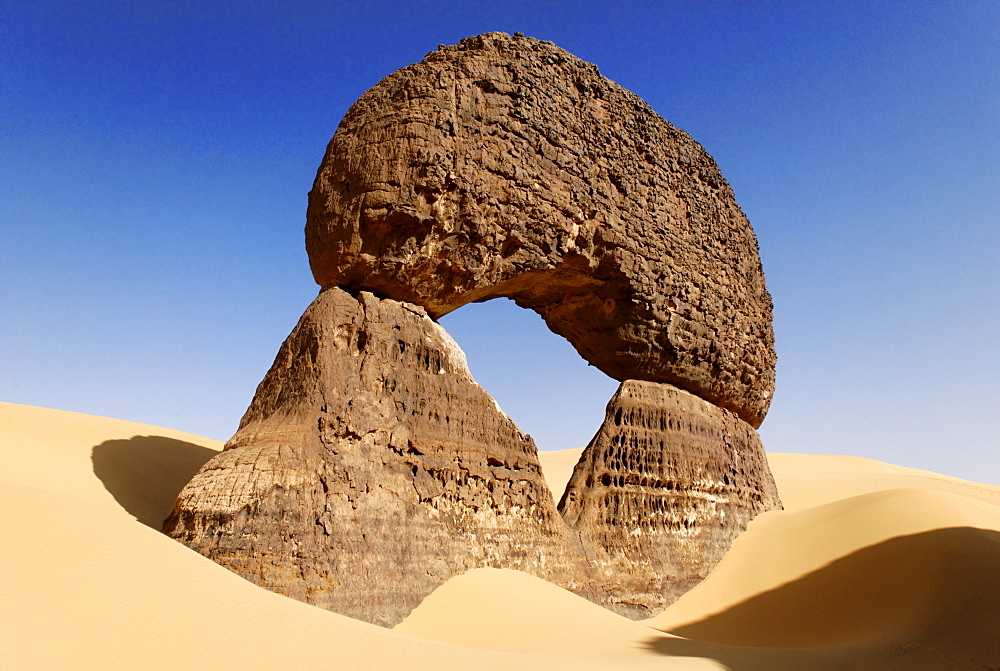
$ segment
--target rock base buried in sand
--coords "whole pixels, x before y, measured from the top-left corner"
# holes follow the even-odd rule
[[[283,345],[227,449],[208,463],[183,490],[164,530],[190,547],[263,587],[328,609],[382,625],[395,625],[425,596],[450,577],[480,566],[517,568],[601,601],[575,538],[563,523],[540,472],[535,445],[470,377],[462,351],[447,334],[418,307],[361,293],[358,299],[337,288],[322,291]]]
[[[757,432],[735,415],[671,385],[630,380],[623,383],[609,403],[603,424],[580,458],[558,507],[569,526],[578,533],[590,561],[600,568],[606,580],[599,585],[612,596],[620,612],[632,607],[635,617],[647,617],[658,612],[705,577],[756,514],[782,507]]]
[[[164,529],[167,534],[264,588],[382,626],[396,624],[431,591],[453,576],[478,567],[514,568],[541,577],[633,619],[653,615],[704,575],[754,514],[777,504],[755,432],[735,416],[668,385],[630,381],[612,399],[604,426],[582,457],[563,501],[565,523],[541,474],[535,446],[472,379],[459,346],[418,307],[361,293],[358,299],[337,288],[322,291],[282,347],[233,439],[185,487]]]

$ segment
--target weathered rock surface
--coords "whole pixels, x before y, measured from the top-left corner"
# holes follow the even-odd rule
[[[726,552],[734,539],[757,514],[781,507],[764,451],[755,430],[735,415],[671,385],[630,380],[623,383],[608,405],[605,421],[580,458],[558,508],[569,526],[578,532],[589,560],[604,574],[600,587],[611,595],[620,613],[632,607],[633,616],[647,617],[658,612],[705,577]]]
[[[436,318],[470,302],[505,296],[540,313],[552,330],[568,339],[586,360],[614,378],[672,383],[736,413],[755,428],[765,416],[775,384],[771,299],[765,287],[755,235],[711,156],[684,132],[673,127],[635,95],[600,75],[597,68],[546,42],[492,32],[432,51],[424,60],[388,76],[361,97],[345,116],[328,148],[310,196],[306,232],[311,266],[317,282],[419,304]]]
[[[226,450],[206,464],[181,493],[163,531],[262,587],[347,615],[383,625],[395,625],[431,591],[452,576],[480,566],[514,568],[534,574],[600,602],[606,601],[591,588],[595,582],[541,475],[535,446],[471,378],[460,348],[421,308],[363,293],[357,298],[337,288],[322,291],[287,339]]]
[[[185,544],[263,587],[375,624],[394,625],[445,579],[473,568],[488,566],[525,570],[633,618],[653,615],[705,575],[755,514],[781,505],[755,429],[766,412],[775,381],[771,308],[752,230],[709,154],[631,93],[602,77],[595,68],[549,43],[492,32],[437,51],[384,79],[353,105],[333,138],[310,195],[306,235],[312,270],[322,290],[283,345],[227,449],[207,463],[183,490],[163,529]],[[462,352],[434,319],[469,302],[504,296],[540,313],[553,331],[566,337],[586,360],[623,382],[596,437],[584,452],[558,509],[540,473],[535,445],[470,377]]]

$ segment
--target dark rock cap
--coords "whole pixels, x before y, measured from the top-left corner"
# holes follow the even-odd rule
[[[490,32],[438,50],[387,77],[363,95],[346,114],[330,144],[310,194],[306,230],[307,248],[315,280],[323,287],[336,286],[421,305],[435,319],[469,302],[508,297],[540,314],[552,330],[568,339],[585,359],[613,378],[672,383],[736,414],[755,427],[763,420],[775,386],[772,310],[752,228],[711,156],[695,141],[660,117],[639,97],[600,75],[597,68],[548,42]]]

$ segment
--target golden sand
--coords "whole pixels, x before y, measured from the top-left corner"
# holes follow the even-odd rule
[[[632,622],[532,576],[510,570],[478,569],[446,582],[391,631],[325,611],[261,590],[156,531],[181,486],[222,444],[183,432],[104,418],[0,402],[0,668],[148,669],[214,668],[603,669],[883,669],[1000,667],[1000,488],[853,457],[776,454],[769,457],[786,508],[757,518],[710,576],[665,612],[645,622]],[[550,486],[560,493],[580,450],[540,454]]]

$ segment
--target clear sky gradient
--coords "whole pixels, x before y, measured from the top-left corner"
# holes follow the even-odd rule
[[[455,2],[93,2],[5,0],[0,15],[0,399],[164,425],[222,439],[229,438],[281,343],[316,292],[302,243],[306,196],[328,141],[351,102],[383,76],[465,36],[497,30],[549,39],[647,100],[661,115],[700,141],[715,158],[756,230],[775,311],[779,385],[761,434],[770,451],[854,454],[993,483],[1000,482],[1000,76],[1000,2]],[[588,365],[536,316],[502,300],[464,308],[441,320],[466,350],[475,376],[543,450],[583,446],[597,428],[616,384]]]

